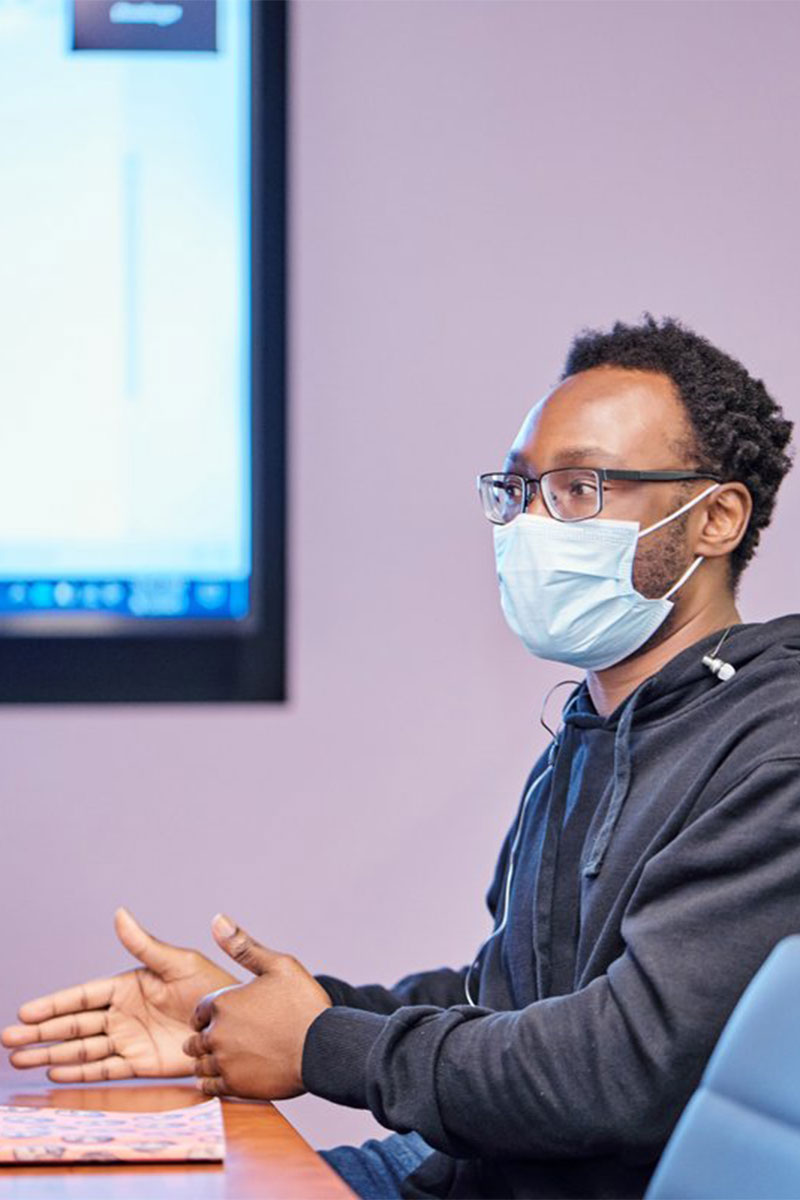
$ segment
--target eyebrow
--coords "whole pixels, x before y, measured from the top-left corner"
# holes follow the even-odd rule
[[[568,449],[563,451],[557,455],[552,465],[553,467],[574,465],[579,464],[587,466],[605,465],[609,463],[620,463],[620,457],[599,446],[582,446]],[[525,456],[519,451],[511,449],[506,458],[506,462],[514,466],[528,466]]]

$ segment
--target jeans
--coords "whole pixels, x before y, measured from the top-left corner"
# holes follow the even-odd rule
[[[370,1139],[360,1147],[343,1145],[328,1151],[320,1151],[321,1156],[338,1173],[361,1200],[394,1200],[401,1196],[400,1187],[403,1180],[417,1169],[434,1150],[416,1132],[405,1134],[394,1134],[384,1139]]]

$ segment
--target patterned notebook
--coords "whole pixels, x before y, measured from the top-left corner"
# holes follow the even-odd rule
[[[223,1161],[225,1154],[224,1129],[220,1101],[216,1098],[202,1104],[170,1111],[138,1113],[92,1111],[37,1107],[0,1106],[0,1165],[96,1162],[152,1162]]]

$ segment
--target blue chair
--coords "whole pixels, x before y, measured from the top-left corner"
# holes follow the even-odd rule
[[[645,1200],[800,1200],[800,935],[779,942],[741,997],[709,1061],[699,1087],[685,1109],[665,1149],[647,1191]]]

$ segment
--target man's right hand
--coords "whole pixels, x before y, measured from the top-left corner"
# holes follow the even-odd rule
[[[146,1076],[165,1077],[192,1075],[195,1060],[183,1053],[182,1046],[193,1031],[190,1022],[195,1007],[205,994],[241,982],[199,952],[162,943],[145,931],[125,908],[118,908],[114,918],[117,935],[127,950],[143,963],[142,967],[56,992],[23,1004],[18,1013],[21,1024],[7,1027],[0,1036],[3,1046],[14,1048],[9,1060],[17,1068],[48,1066],[47,1076],[54,1082],[72,1083]]]

